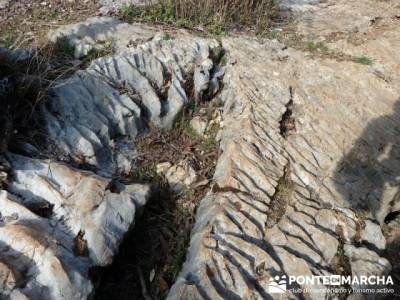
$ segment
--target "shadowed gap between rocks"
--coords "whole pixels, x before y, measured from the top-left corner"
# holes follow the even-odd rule
[[[219,153],[219,146],[215,139],[219,128],[218,121],[220,115],[222,102],[219,97],[219,93],[222,89],[222,78],[218,82],[219,87],[217,93],[205,90],[201,98],[197,98],[189,105],[175,122],[173,128],[167,131],[161,131],[148,124],[146,132],[137,138],[136,145],[138,152],[138,157],[135,163],[136,168],[127,180],[152,184],[152,195],[144,208],[141,216],[137,217],[132,231],[127,234],[112,264],[105,268],[96,267],[91,270],[91,277],[97,285],[94,299],[145,299],[164,298],[177,277],[185,260],[187,250],[190,240],[190,233],[195,221],[195,215],[196,209],[201,200],[211,188],[212,178]],[[196,183],[177,192],[168,182],[164,175],[157,172],[157,166],[161,163],[170,162],[174,166],[183,161],[187,161],[197,174]],[[188,73],[184,90],[190,98],[194,98],[193,73]],[[207,123],[207,128],[203,134],[194,129],[191,120],[199,118]],[[210,58],[218,65],[225,54],[222,48],[220,52],[212,53]],[[216,71],[214,66],[210,73]]]

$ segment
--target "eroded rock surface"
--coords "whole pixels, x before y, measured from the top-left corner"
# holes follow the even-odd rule
[[[79,162],[93,165],[106,174],[127,173],[131,170],[135,154],[133,145],[130,141],[150,124],[158,128],[171,128],[176,117],[189,102],[185,86],[192,78],[191,74],[201,67],[203,61],[209,61],[210,51],[218,46],[218,42],[188,37],[173,40],[154,40],[133,49],[128,49],[117,54],[95,60],[88,68],[59,83],[53,90],[53,98],[46,112],[49,135],[56,152],[66,153]]]
[[[186,85],[193,86],[193,75],[205,60],[209,60],[213,49],[220,46],[215,41],[183,36],[182,38],[168,41],[158,38],[135,47],[126,46],[113,55],[97,59],[85,70],[78,71],[68,78],[57,81],[52,87],[47,101],[43,108],[43,120],[47,141],[41,152],[26,145],[24,149],[24,156],[8,152],[0,165],[8,165],[2,172],[0,198],[0,298],[23,299],[86,299],[93,294],[93,285],[89,278],[89,271],[92,267],[110,265],[126,232],[133,226],[135,215],[142,210],[150,195],[150,186],[145,184],[127,184],[118,180],[120,174],[129,174],[135,160],[134,138],[149,127],[169,129],[178,115],[189,102]],[[96,42],[112,34],[116,41],[121,41],[126,33],[115,30],[112,22],[103,28],[92,30],[85,22],[83,32],[68,26],[65,35],[77,43],[86,36]],[[139,28],[125,24],[125,28],[133,32]],[[93,171],[83,171],[82,166]],[[7,89],[7,79],[3,86]],[[46,155],[52,159],[43,159]]]
[[[124,234],[133,223],[135,212],[145,204],[149,191],[147,185],[125,184],[109,179],[130,171],[135,157],[134,138],[148,126],[167,129],[192,96],[196,99],[212,97],[219,88],[219,81],[224,73],[224,89],[221,95],[224,105],[219,135],[221,154],[214,176],[214,189],[201,201],[185,264],[168,297],[174,299],[324,299],[328,296],[322,286],[300,286],[311,289],[309,293],[297,294],[288,291],[280,295],[269,293],[268,284],[275,275],[386,275],[399,268],[399,261],[388,261],[382,253],[394,243],[392,238],[387,240],[382,231],[383,224],[400,210],[398,180],[400,167],[399,92],[399,7],[396,1],[286,1],[286,7],[295,11],[298,19],[296,33],[309,40],[326,43],[330,49],[346,54],[341,56],[318,55],[311,57],[307,51],[286,46],[274,40],[263,41],[242,37],[227,37],[222,40],[222,46],[229,55],[228,65],[223,71],[214,65],[212,51],[221,47],[216,41],[187,36],[169,40],[157,38],[129,49],[131,43],[123,37],[117,38],[118,30],[96,31],[85,23],[81,34],[71,27],[66,31],[75,45],[83,44],[84,55],[101,40],[123,41],[114,54],[94,61],[87,69],[57,83],[45,112],[50,151],[65,161],[94,168],[96,172],[82,171],[52,160],[29,158],[9,153],[7,158],[12,169],[0,194],[0,277],[2,296],[18,299],[83,299],[94,290],[88,278],[89,267],[109,264]],[[110,20],[111,27],[129,27]],[[148,37],[154,36],[151,28]]]
[[[222,152],[214,176],[215,188],[202,202],[197,213],[197,222],[192,232],[190,248],[182,272],[169,294],[169,299],[288,299],[296,298],[325,299],[327,295],[315,285],[301,288],[312,288],[309,294],[270,294],[268,288],[269,279],[276,275],[308,276],[315,275],[388,275],[392,267],[380,250],[386,245],[381,226],[386,215],[399,209],[396,199],[400,166],[399,112],[400,90],[396,79],[400,58],[397,51],[400,32],[393,19],[399,12],[394,0],[376,3],[352,1],[324,1],[316,5],[308,5],[306,18],[300,18],[297,30],[301,33],[316,36],[318,40],[327,40],[332,32],[345,35],[355,13],[361,30],[366,30],[371,11],[390,24],[381,29],[382,35],[367,36],[360,47],[374,44],[382,53],[373,56],[376,62],[370,66],[357,63],[351,59],[338,60],[328,57],[307,58],[307,53],[289,48],[275,41],[260,42],[244,38],[225,38],[222,43],[230,57],[225,77],[222,98],[224,102],[223,128],[219,134]],[[375,63],[382,64],[388,76],[382,77],[374,70]],[[350,22],[340,21],[343,15],[333,11],[343,11]],[[392,9],[382,11],[377,8],[386,5]],[[357,51],[357,55],[373,53]],[[291,172],[290,176],[285,172],[289,168]]]
[[[93,292],[93,287],[89,280],[88,270],[94,266],[109,264],[125,233],[131,226],[137,209],[145,203],[149,196],[149,187],[145,185],[132,185],[124,186],[118,191],[110,191],[111,180],[86,171],[80,171],[50,160],[39,160],[17,155],[10,155],[9,160],[12,166],[12,181],[7,191],[0,191],[1,212],[0,219],[0,257],[4,287],[1,291],[0,296],[18,300],[19,293],[30,299],[84,299]]]

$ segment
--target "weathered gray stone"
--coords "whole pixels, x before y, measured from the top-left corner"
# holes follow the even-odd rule
[[[380,256],[385,242],[379,225],[389,212],[397,210],[398,202],[395,198],[399,188],[396,180],[400,166],[398,150],[400,148],[398,106],[400,91],[394,74],[391,81],[385,81],[367,66],[344,60],[338,61],[331,58],[305,59],[304,52],[287,47],[275,41],[258,42],[248,37],[224,38],[222,44],[229,55],[221,98],[224,102],[224,112],[222,128],[219,134],[221,153],[215,172],[213,193],[203,199],[197,212],[196,223],[192,231],[190,248],[182,272],[169,293],[168,299],[194,299],[198,298],[219,299],[290,299],[300,297],[287,291],[281,295],[268,293],[268,279],[276,274],[297,276],[336,274],[338,256],[349,263],[352,275],[386,275],[391,269],[390,263]],[[298,30],[305,30],[321,39],[341,25],[340,31],[346,31],[354,11],[358,12],[356,19],[361,22],[374,8],[363,6],[350,10],[349,6],[359,6],[357,1],[329,1],[312,7],[298,25]],[[371,37],[370,44],[384,39],[392,57],[380,53],[384,66],[392,70],[400,65],[400,56],[391,51],[397,46],[398,27],[393,24],[380,29],[391,36]],[[302,286],[311,289],[306,298],[325,299],[327,292],[317,286]],[[288,114],[293,117],[295,123],[289,136],[282,133],[282,119]],[[341,15],[333,20],[327,16],[346,8],[346,22]],[[288,179],[283,180],[287,167],[292,171]],[[373,14],[387,15],[387,11],[377,11]],[[379,2],[375,8],[390,4]]]
[[[380,225],[369,220],[365,220],[365,228],[362,230],[361,235],[361,240],[367,242],[375,247],[380,250],[384,250],[386,247],[386,241],[384,236],[383,235]]]
[[[152,27],[142,24],[136,24],[132,25],[122,22],[110,17],[92,17],[83,22],[62,26],[56,30],[49,32],[48,37],[50,41],[55,42],[63,40],[67,41],[70,45],[74,47],[74,54],[76,58],[81,58],[85,56],[92,50],[103,50],[110,47],[115,52],[144,43],[152,38],[157,31]]]
[[[197,101],[203,98],[208,89],[211,75],[211,72],[213,67],[213,63],[211,59],[208,58],[206,59],[200,63],[199,68],[196,69],[194,73],[194,86],[195,96]]]
[[[149,197],[149,187],[145,185],[121,185],[119,192],[115,194],[108,189],[112,181],[89,172],[80,171],[59,163],[48,160],[32,159],[17,155],[10,155],[9,159],[12,165],[12,181],[9,187],[9,192],[0,191],[0,249],[1,275],[7,287],[1,290],[2,294],[11,296],[17,290],[31,299],[83,299],[89,296],[93,289],[88,276],[89,268],[93,266],[103,266],[110,263],[125,233],[131,226],[137,209],[142,207]],[[16,275],[23,285],[13,283]]]
[[[97,59],[84,71],[80,71],[64,81],[59,81],[52,90],[53,96],[45,112],[50,141],[56,151],[64,153],[71,157],[79,163],[86,163],[96,166],[102,174],[110,175],[116,173],[128,173],[131,169],[135,154],[132,146],[125,147],[126,143],[121,137],[132,139],[143,130],[149,120],[156,128],[171,128],[175,119],[185,106],[189,103],[184,86],[187,75],[191,70],[196,69],[198,61],[202,61],[208,57],[212,48],[218,46],[216,41],[199,40],[189,37],[167,41],[161,40],[153,41],[143,44],[136,48],[128,49],[112,56]]]
[[[109,265],[124,235],[134,222],[135,215],[142,210],[149,196],[149,186],[140,184],[124,184],[110,179],[130,172],[136,157],[133,139],[151,125],[160,128],[170,128],[180,111],[189,103],[184,86],[189,74],[197,69],[200,62],[208,58],[212,49],[219,45],[216,41],[194,38],[187,35],[172,41],[157,39],[131,48],[124,46],[116,47],[114,55],[97,59],[85,70],[79,71],[68,78],[54,82],[43,110],[45,127],[48,137],[48,148],[42,152],[27,145],[24,150],[35,157],[49,153],[77,166],[89,165],[97,172],[82,171],[56,161],[31,158],[7,153],[9,168],[3,172],[7,190],[0,190],[0,273],[2,285],[0,296],[15,299],[85,299],[93,293],[93,287],[88,277],[90,267]],[[134,38],[135,27],[101,18],[101,27],[92,28],[93,20],[59,31],[53,39],[65,37],[78,47],[87,43],[91,47],[112,37],[119,43],[127,36]],[[188,164],[183,163],[171,168],[167,174],[173,188],[179,189],[192,183],[196,176]],[[8,87],[8,82],[4,81],[4,88]],[[183,179],[181,171],[186,172]]]
[[[100,0],[99,2],[102,6],[100,9],[100,13],[105,14],[103,15],[110,14],[114,14],[119,13],[120,9],[124,7],[129,5],[140,6],[149,4],[153,2],[154,2],[155,4],[156,0]]]
[[[311,291],[301,297],[289,291],[279,295],[269,293],[268,284],[275,275],[336,275],[337,268],[354,276],[387,275],[391,268],[389,261],[381,256],[386,243],[380,226],[388,214],[399,210],[398,172],[400,165],[399,102],[400,98],[398,40],[400,7],[393,1],[369,2],[328,0],[317,4],[312,1],[287,1],[290,5],[300,7],[304,14],[298,16],[297,33],[313,40],[325,40],[331,49],[340,50],[349,55],[369,55],[379,62],[370,66],[355,63],[352,59],[329,57],[304,58],[307,54],[274,41],[260,41],[242,36],[224,38],[221,43],[229,55],[221,98],[224,103],[224,112],[217,122],[221,129],[218,135],[221,151],[212,183],[214,187],[202,201],[198,209],[190,246],[182,271],[169,293],[168,299],[291,299],[295,298],[324,299],[328,296],[322,285],[301,285]],[[11,155],[12,175],[9,192],[0,192],[0,276],[6,296],[16,293],[21,297],[59,299],[62,293],[67,299],[84,298],[93,290],[86,274],[89,266],[109,263],[123,235],[133,220],[134,213],[146,203],[147,187],[124,185],[88,172],[78,171],[62,164]],[[199,98],[216,94],[219,83],[210,54],[210,48],[219,47],[218,42],[184,36],[167,42],[160,37],[131,49],[121,47],[114,56],[98,59],[85,71],[79,72],[56,86],[46,111],[49,139],[55,147],[78,162],[89,163],[108,176],[128,172],[135,154],[130,142],[148,121],[158,128],[169,128],[177,114],[189,100],[183,88],[189,73],[194,72],[195,94]],[[165,165],[158,171],[170,173],[173,183],[189,186],[187,167]],[[49,205],[54,205],[51,216],[39,216],[31,212]],[[87,256],[76,256],[74,250],[84,254],[86,248],[76,249],[76,244],[87,247]],[[24,288],[15,288],[19,275],[25,282]],[[348,34],[360,40],[354,44],[346,41]],[[357,300],[368,296],[360,294],[351,296]],[[23,270],[29,270],[30,277],[25,277]]]
[[[345,255],[349,258],[351,266],[352,272],[353,277],[368,276],[372,276],[377,274],[388,275],[391,269],[391,266],[387,259],[380,257],[374,252],[365,248],[357,248],[351,245],[346,245],[344,249]],[[354,288],[366,288],[364,289],[370,288],[367,284],[360,283],[352,286]],[[365,295],[365,299],[374,299],[376,295]],[[380,287],[385,286],[381,284]]]
[[[209,58],[208,58],[200,62],[194,72],[194,95],[196,101],[207,100],[211,99],[220,89],[219,80],[223,78],[224,72],[224,68],[215,65],[213,61]]]
[[[4,8],[8,7],[10,0],[0,0],[0,9],[4,9]]]

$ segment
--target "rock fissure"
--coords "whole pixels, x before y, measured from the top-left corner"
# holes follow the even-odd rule
[[[291,171],[290,162],[285,166],[282,177],[279,178],[277,185],[275,189],[275,192],[271,198],[270,207],[267,213],[267,220],[266,224],[267,228],[271,228],[280,221],[285,214],[288,206],[291,200],[292,195],[294,190],[294,186],[293,182],[291,178]]]
[[[293,95],[294,91],[292,87],[289,87],[290,99],[286,105],[285,104],[286,109],[283,115],[282,116],[280,123],[280,134],[285,138],[289,137],[288,136],[293,134],[296,130],[296,124],[295,119],[293,115],[294,102],[293,98],[294,94]]]

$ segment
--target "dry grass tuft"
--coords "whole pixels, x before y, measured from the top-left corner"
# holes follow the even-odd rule
[[[207,31],[214,34],[223,34],[227,29],[236,28],[250,28],[254,30],[258,33],[263,33],[270,27],[274,18],[278,15],[279,7],[276,0],[202,0],[198,1],[192,0],[160,0],[159,2],[142,7],[137,7],[132,5],[126,6],[121,9],[121,14],[126,19],[135,18],[150,22],[156,22],[172,24],[182,27],[190,28],[197,27],[203,27]]]
[[[48,43],[41,47],[33,49],[8,50],[3,48],[0,53],[0,128],[5,129],[0,132],[0,155],[9,149],[18,152],[21,144],[28,143],[35,147],[39,150],[43,150],[45,137],[42,114],[44,103],[51,89],[60,78],[64,78],[69,76],[78,69],[86,67],[89,62],[97,57],[97,53],[92,53],[84,60],[77,64],[73,62],[73,48],[63,40],[56,43]],[[26,54],[21,54],[24,50]]]

